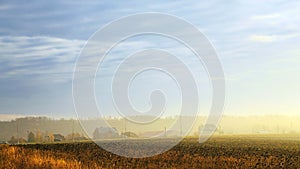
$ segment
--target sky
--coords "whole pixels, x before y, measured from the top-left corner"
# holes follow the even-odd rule
[[[0,118],[5,119],[12,117],[34,115],[43,115],[53,117],[76,117],[72,94],[72,80],[74,67],[82,49],[90,37],[98,30],[118,18],[144,12],[161,12],[182,18],[197,27],[209,40],[217,52],[224,71],[226,83],[226,98],[224,110],[224,114],[241,115],[260,115],[275,114],[294,116],[300,116],[300,86],[300,47],[300,1],[267,0],[263,1],[256,0],[252,1],[186,1],[182,2],[176,1],[128,1],[124,2],[104,1],[99,2],[93,1],[77,2],[52,0],[54,1],[0,1]],[[180,44],[161,37],[146,37],[133,38],[118,47],[103,64],[108,68],[108,72],[97,72],[96,84],[100,82],[96,91],[96,96],[103,105],[104,115],[114,115],[111,102],[108,95],[109,90],[107,78],[111,78],[111,74],[117,63],[121,62],[120,57],[126,52],[142,49],[163,47],[171,51],[180,48]],[[140,109],[149,109],[149,103],[143,92],[144,88],[151,89],[147,85],[151,79],[164,79],[163,83],[153,82],[154,88],[160,84],[163,89],[170,90],[166,92],[172,98],[176,98],[180,95],[171,79],[162,74],[150,74],[137,78],[137,83],[133,85],[131,91],[132,102]],[[200,101],[201,109],[200,113],[208,113],[211,96],[209,82],[205,74],[205,70],[184,52],[177,52],[182,60],[190,65],[190,69],[194,71],[199,90],[203,92]],[[178,104],[180,99],[168,99],[171,103],[170,116]],[[128,25],[129,28],[135,25]],[[123,27],[119,29],[127,29]]]

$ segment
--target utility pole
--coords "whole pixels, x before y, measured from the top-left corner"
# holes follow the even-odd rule
[[[72,142],[74,142],[74,122],[75,120],[73,118],[72,123]]]
[[[19,144],[19,132],[18,123],[18,119],[16,119],[17,133],[17,144]]]

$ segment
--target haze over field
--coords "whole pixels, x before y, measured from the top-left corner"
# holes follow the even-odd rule
[[[11,121],[4,121],[0,122],[0,127],[2,130],[0,134],[0,140],[10,140],[12,136],[18,136],[27,139],[29,131],[34,133],[41,132],[44,136],[48,133],[61,134],[66,136],[72,133],[78,133],[87,137],[93,138],[93,133],[95,129],[104,125],[103,119],[99,118],[81,120],[81,121],[69,119],[52,119],[44,117],[29,117],[25,118],[21,118]],[[256,134],[260,135],[269,134],[279,134],[300,135],[300,117],[272,116],[223,116],[214,135],[233,135]],[[180,136],[180,131],[181,127],[185,130],[189,123],[191,123],[193,117],[181,117],[182,126],[178,125],[174,127],[175,131],[168,131],[170,127],[178,117],[170,117],[158,120],[150,126],[142,127],[138,124],[132,123],[121,118],[112,118],[106,117],[105,120],[120,133],[128,132],[132,132],[136,134],[141,138],[145,137],[147,133],[155,132],[165,134],[165,127],[167,131],[167,137]],[[193,126],[188,134],[189,136],[198,137],[199,135],[199,129],[204,123],[206,118],[203,116],[197,118]],[[83,124],[87,128],[82,128],[81,124]],[[288,139],[289,135],[281,139]]]

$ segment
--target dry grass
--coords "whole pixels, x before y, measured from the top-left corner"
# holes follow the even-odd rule
[[[300,141],[273,139],[264,138],[258,139],[243,137],[222,137],[220,138],[214,138],[203,144],[199,144],[196,139],[186,139],[170,150],[162,154],[147,158],[138,159],[121,157],[108,152],[100,148],[95,143],[78,143],[48,144],[24,145],[12,146],[4,145],[0,146],[0,168],[69,168],[79,169],[90,168],[298,168],[300,165]],[[116,143],[112,146],[118,146]]]
[[[80,162],[73,158],[72,159],[72,155],[65,153],[57,153],[50,151],[46,151],[27,149],[21,147],[15,146],[2,145],[1,147],[0,145],[0,168],[15,169],[24,169],[41,168],[45,169],[56,168],[72,168],[76,169],[83,168],[88,168]]]

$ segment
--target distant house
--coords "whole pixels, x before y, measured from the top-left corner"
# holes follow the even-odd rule
[[[12,137],[11,138],[8,142],[8,143],[12,144],[25,143],[26,143],[26,140],[23,138],[15,138],[14,136]]]
[[[19,138],[19,143],[26,143],[27,142],[26,139],[22,137],[23,138]]]
[[[63,135],[59,134],[53,134],[54,138],[54,142],[58,142],[66,140],[65,139],[65,137]]]
[[[126,132],[125,132],[121,134],[123,137],[127,137],[136,138],[138,137],[138,135],[132,132],[128,132],[130,131]]]
[[[6,141],[1,141],[0,144],[10,144]]]
[[[96,128],[93,134],[93,138],[96,139],[103,139],[118,138],[119,136],[118,130],[116,128],[106,127],[98,127],[100,128]]]

